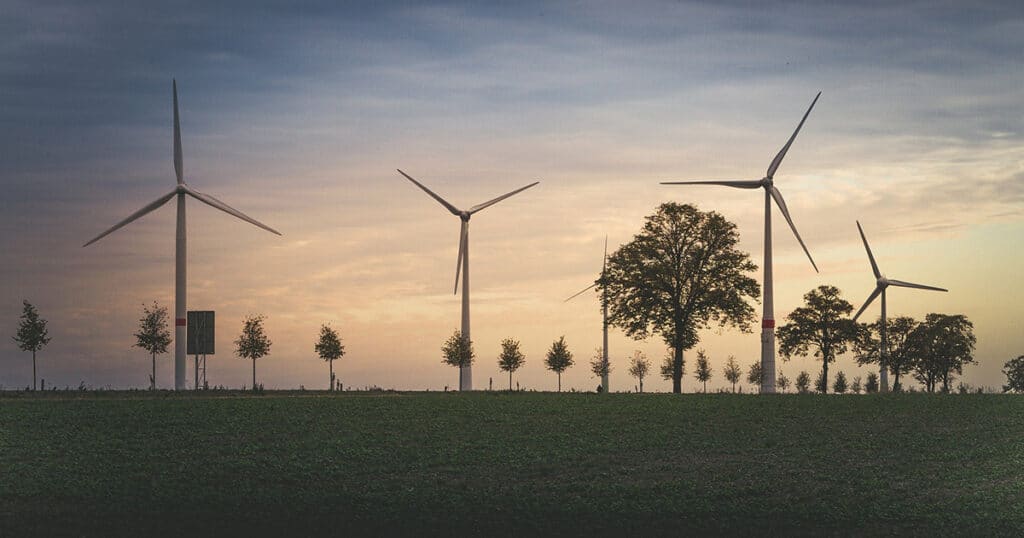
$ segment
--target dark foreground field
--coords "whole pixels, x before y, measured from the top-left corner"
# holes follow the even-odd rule
[[[1024,397],[990,395],[806,396],[448,393],[362,394],[327,395],[306,393],[206,396],[142,393],[43,395],[0,395],[0,535],[263,535],[350,534],[590,535],[715,534],[1024,535]]]

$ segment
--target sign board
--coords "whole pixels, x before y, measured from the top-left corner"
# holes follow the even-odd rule
[[[189,311],[187,314],[187,355],[214,355],[214,350],[215,334],[214,311]]]

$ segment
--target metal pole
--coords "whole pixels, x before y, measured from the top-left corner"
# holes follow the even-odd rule
[[[886,290],[883,288],[881,295],[881,318],[880,341],[880,392],[884,393],[889,391],[888,376],[888,370],[886,361],[887,357],[887,320],[886,297]]]
[[[186,386],[186,368],[187,360],[186,351],[187,325],[186,316],[187,309],[186,300],[186,257],[187,253],[186,244],[186,213],[185,196],[184,192],[178,192],[177,197],[176,255],[175,282],[175,361],[174,365],[175,379],[175,390],[184,390]]]
[[[764,272],[763,276],[764,284],[763,316],[761,340],[761,363],[762,369],[761,392],[767,394],[775,393],[775,347],[773,295],[772,245],[771,210],[771,199],[770,192],[766,187],[765,194],[764,260]]]
[[[470,333],[470,310],[469,279],[469,264],[468,259],[469,255],[468,222],[467,223],[464,250],[462,273],[462,307],[461,334],[467,341],[471,340]],[[468,365],[460,369],[460,391],[472,391],[472,366]]]

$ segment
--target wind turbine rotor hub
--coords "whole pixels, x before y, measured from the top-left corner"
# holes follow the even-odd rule
[[[469,212],[465,211],[460,211],[459,214],[460,219],[464,222],[468,222],[470,219],[471,215]]]

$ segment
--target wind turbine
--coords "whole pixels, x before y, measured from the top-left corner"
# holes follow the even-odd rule
[[[679,185],[718,185],[744,189],[752,189],[763,188],[765,192],[764,203],[764,265],[763,282],[764,290],[761,344],[761,361],[763,376],[761,386],[761,393],[775,393],[775,326],[773,300],[773,283],[771,225],[771,202],[773,198],[817,273],[818,269],[805,244],[797,231],[781,193],[774,185],[774,175],[821,94],[820,90],[804,115],[793,134],[771,162],[764,177],[758,180],[692,181],[662,182],[662,184]]]
[[[539,181],[525,186],[483,203],[474,206],[467,210],[460,210],[407,174],[399,169],[397,171],[437,201],[454,215],[460,218],[461,222],[460,240],[457,263],[454,293],[458,293],[460,269],[462,276],[462,291],[461,336],[467,340],[470,340],[469,284],[468,239],[469,221],[472,215],[505,199],[536,185]],[[472,390],[472,375],[471,366],[467,366],[460,369],[460,391]]]
[[[606,291],[602,290],[602,308],[603,336],[602,359],[605,366],[604,372],[602,376],[602,385],[603,393],[608,394],[609,389],[608,368],[609,361],[608,348],[608,320],[607,322],[608,310],[606,296]],[[601,278],[602,282],[605,276],[607,261],[607,237],[606,235]],[[598,284],[596,282],[587,287],[566,299],[565,303],[593,288]]]
[[[947,292],[947,289],[901,281],[887,278],[880,272],[861,226],[857,220],[857,226],[866,250],[876,282],[876,287],[864,304],[852,318],[855,322],[875,298],[881,295],[881,316],[879,361],[880,365],[880,392],[888,392],[888,372],[885,362],[885,358],[887,354],[887,345],[886,290],[888,286],[893,286]]]
[[[84,244],[83,247],[88,246],[120,228],[159,208],[172,198],[177,197],[176,249],[175,255],[175,390],[182,390],[186,388],[186,314],[187,310],[186,299],[186,195],[277,235],[282,235],[275,230],[255,220],[212,196],[199,192],[184,182],[183,161],[176,84],[172,79],[173,105],[174,166],[177,183],[174,189],[150,203]]]

